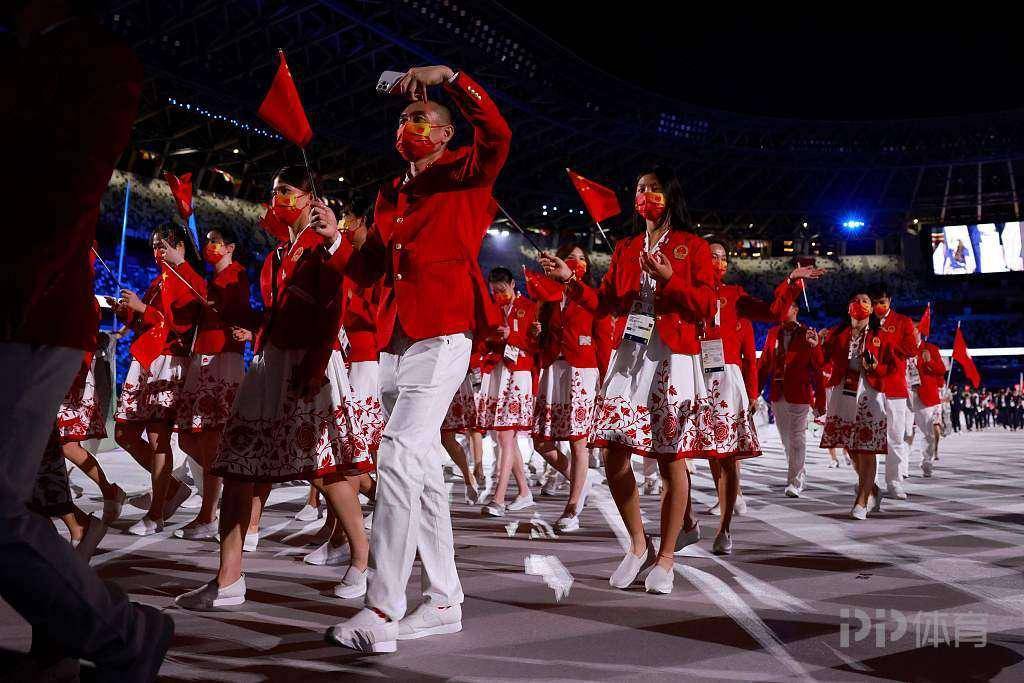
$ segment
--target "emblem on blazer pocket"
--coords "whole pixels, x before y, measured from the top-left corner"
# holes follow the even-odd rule
[[[874,337],[872,341],[872,344],[877,347],[881,346],[880,345],[880,338],[878,337]]]
[[[304,251],[304,247],[299,246],[293,253],[291,259],[297,262],[301,256]]]
[[[682,260],[686,258],[688,254],[688,248],[684,245],[677,245],[673,250],[672,254],[674,258],[678,260]]]
[[[516,311],[516,316],[519,318],[523,318],[525,315],[525,310],[520,309]]]

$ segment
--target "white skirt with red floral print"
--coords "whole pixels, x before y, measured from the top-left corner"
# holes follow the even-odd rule
[[[478,418],[477,405],[480,397],[478,391],[474,388],[477,383],[482,384],[481,370],[471,368],[464,379],[453,399],[441,428],[445,432],[458,432],[463,433],[478,429]]]
[[[663,342],[655,329],[650,343],[645,345],[624,339],[611,356],[608,372],[598,396],[591,445],[621,448],[639,456],[677,458],[714,457],[716,452],[710,434],[698,428],[698,416],[706,391],[699,356],[674,354]]]
[[[373,470],[369,449],[355,427],[352,402],[352,390],[340,351],[333,352],[326,370],[326,380],[320,391],[309,400],[292,391],[293,380],[305,355],[305,350],[283,350],[269,345],[254,360],[241,385],[223,434],[213,468],[214,473],[230,479],[269,482],[314,478],[333,473],[352,475]]]
[[[222,430],[226,423],[240,385],[244,377],[244,362],[241,354],[230,352],[215,354],[197,354],[192,356],[179,398],[176,425],[178,430],[184,432],[198,432]]]
[[[94,368],[95,360],[88,365],[84,361],[73,383],[59,408],[56,425],[60,444],[104,438],[106,436],[105,419],[96,395]]]
[[[381,401],[379,361],[360,361],[349,363],[348,373],[353,395],[352,403],[356,429],[372,454],[377,453],[386,421]]]
[[[820,448],[845,448],[851,452],[870,453],[878,454],[887,452],[887,426],[884,394],[869,386],[862,373],[856,396],[847,395],[843,388],[838,386],[833,388],[828,397],[824,428],[820,444]]]
[[[148,369],[143,369],[138,360],[133,359],[127,373],[118,402],[115,417],[116,422],[163,422],[173,424],[177,416],[177,408],[188,359],[180,356],[162,355],[153,360]]]
[[[593,425],[599,374],[598,368],[576,368],[564,360],[556,360],[541,372],[535,408],[532,434],[535,438],[559,441],[567,441],[589,438]]]
[[[755,409],[751,407],[741,369],[735,364],[726,364],[723,371],[704,374],[707,392],[700,404],[701,408],[698,417],[698,429],[711,435],[716,458],[745,458],[759,456],[761,452],[754,422]]]
[[[512,430],[529,432],[532,428],[534,402],[532,376],[530,371],[510,371],[504,363],[500,363],[482,378],[477,409],[478,415],[478,427],[482,430],[506,431]]]

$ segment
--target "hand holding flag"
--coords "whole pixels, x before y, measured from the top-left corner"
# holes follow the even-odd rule
[[[540,302],[558,302],[562,300],[565,287],[560,283],[548,277],[527,269],[524,264],[523,269],[527,293],[532,300]]]

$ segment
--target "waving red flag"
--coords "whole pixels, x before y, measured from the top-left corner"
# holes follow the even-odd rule
[[[303,148],[311,141],[313,134],[288,67],[283,50],[279,50],[279,65],[272,83],[258,111],[259,117],[290,141]]]
[[[952,358],[963,367],[965,375],[976,389],[980,384],[980,375],[975,364],[969,355],[969,351],[961,330],[958,325],[955,337],[952,354]]]
[[[567,168],[569,177],[595,223],[599,223],[607,218],[622,213],[616,194],[613,190],[590,180]]]
[[[192,203],[192,173],[187,173],[183,174],[179,177],[174,175],[169,172],[164,172],[163,176],[169,187],[171,192],[175,199],[178,211],[183,220],[187,221],[194,211]]]
[[[144,333],[135,338],[130,347],[130,353],[139,362],[143,369],[148,369],[154,360],[162,354],[168,334],[168,326],[162,321],[153,326]]]
[[[917,326],[920,333],[923,338],[927,338],[930,333],[930,324],[931,318],[930,307],[930,303],[928,303],[924,312]]]
[[[564,286],[550,278],[530,270],[523,266],[524,277],[528,296],[534,301],[543,302],[558,302],[562,300],[564,291]]]

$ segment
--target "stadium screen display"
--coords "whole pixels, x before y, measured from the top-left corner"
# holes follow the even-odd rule
[[[960,225],[931,228],[931,255],[934,274],[939,275],[967,275],[979,273],[995,273],[1024,270],[1024,252],[1022,248],[1022,222],[1009,222],[1001,224],[993,223],[971,225]]]

